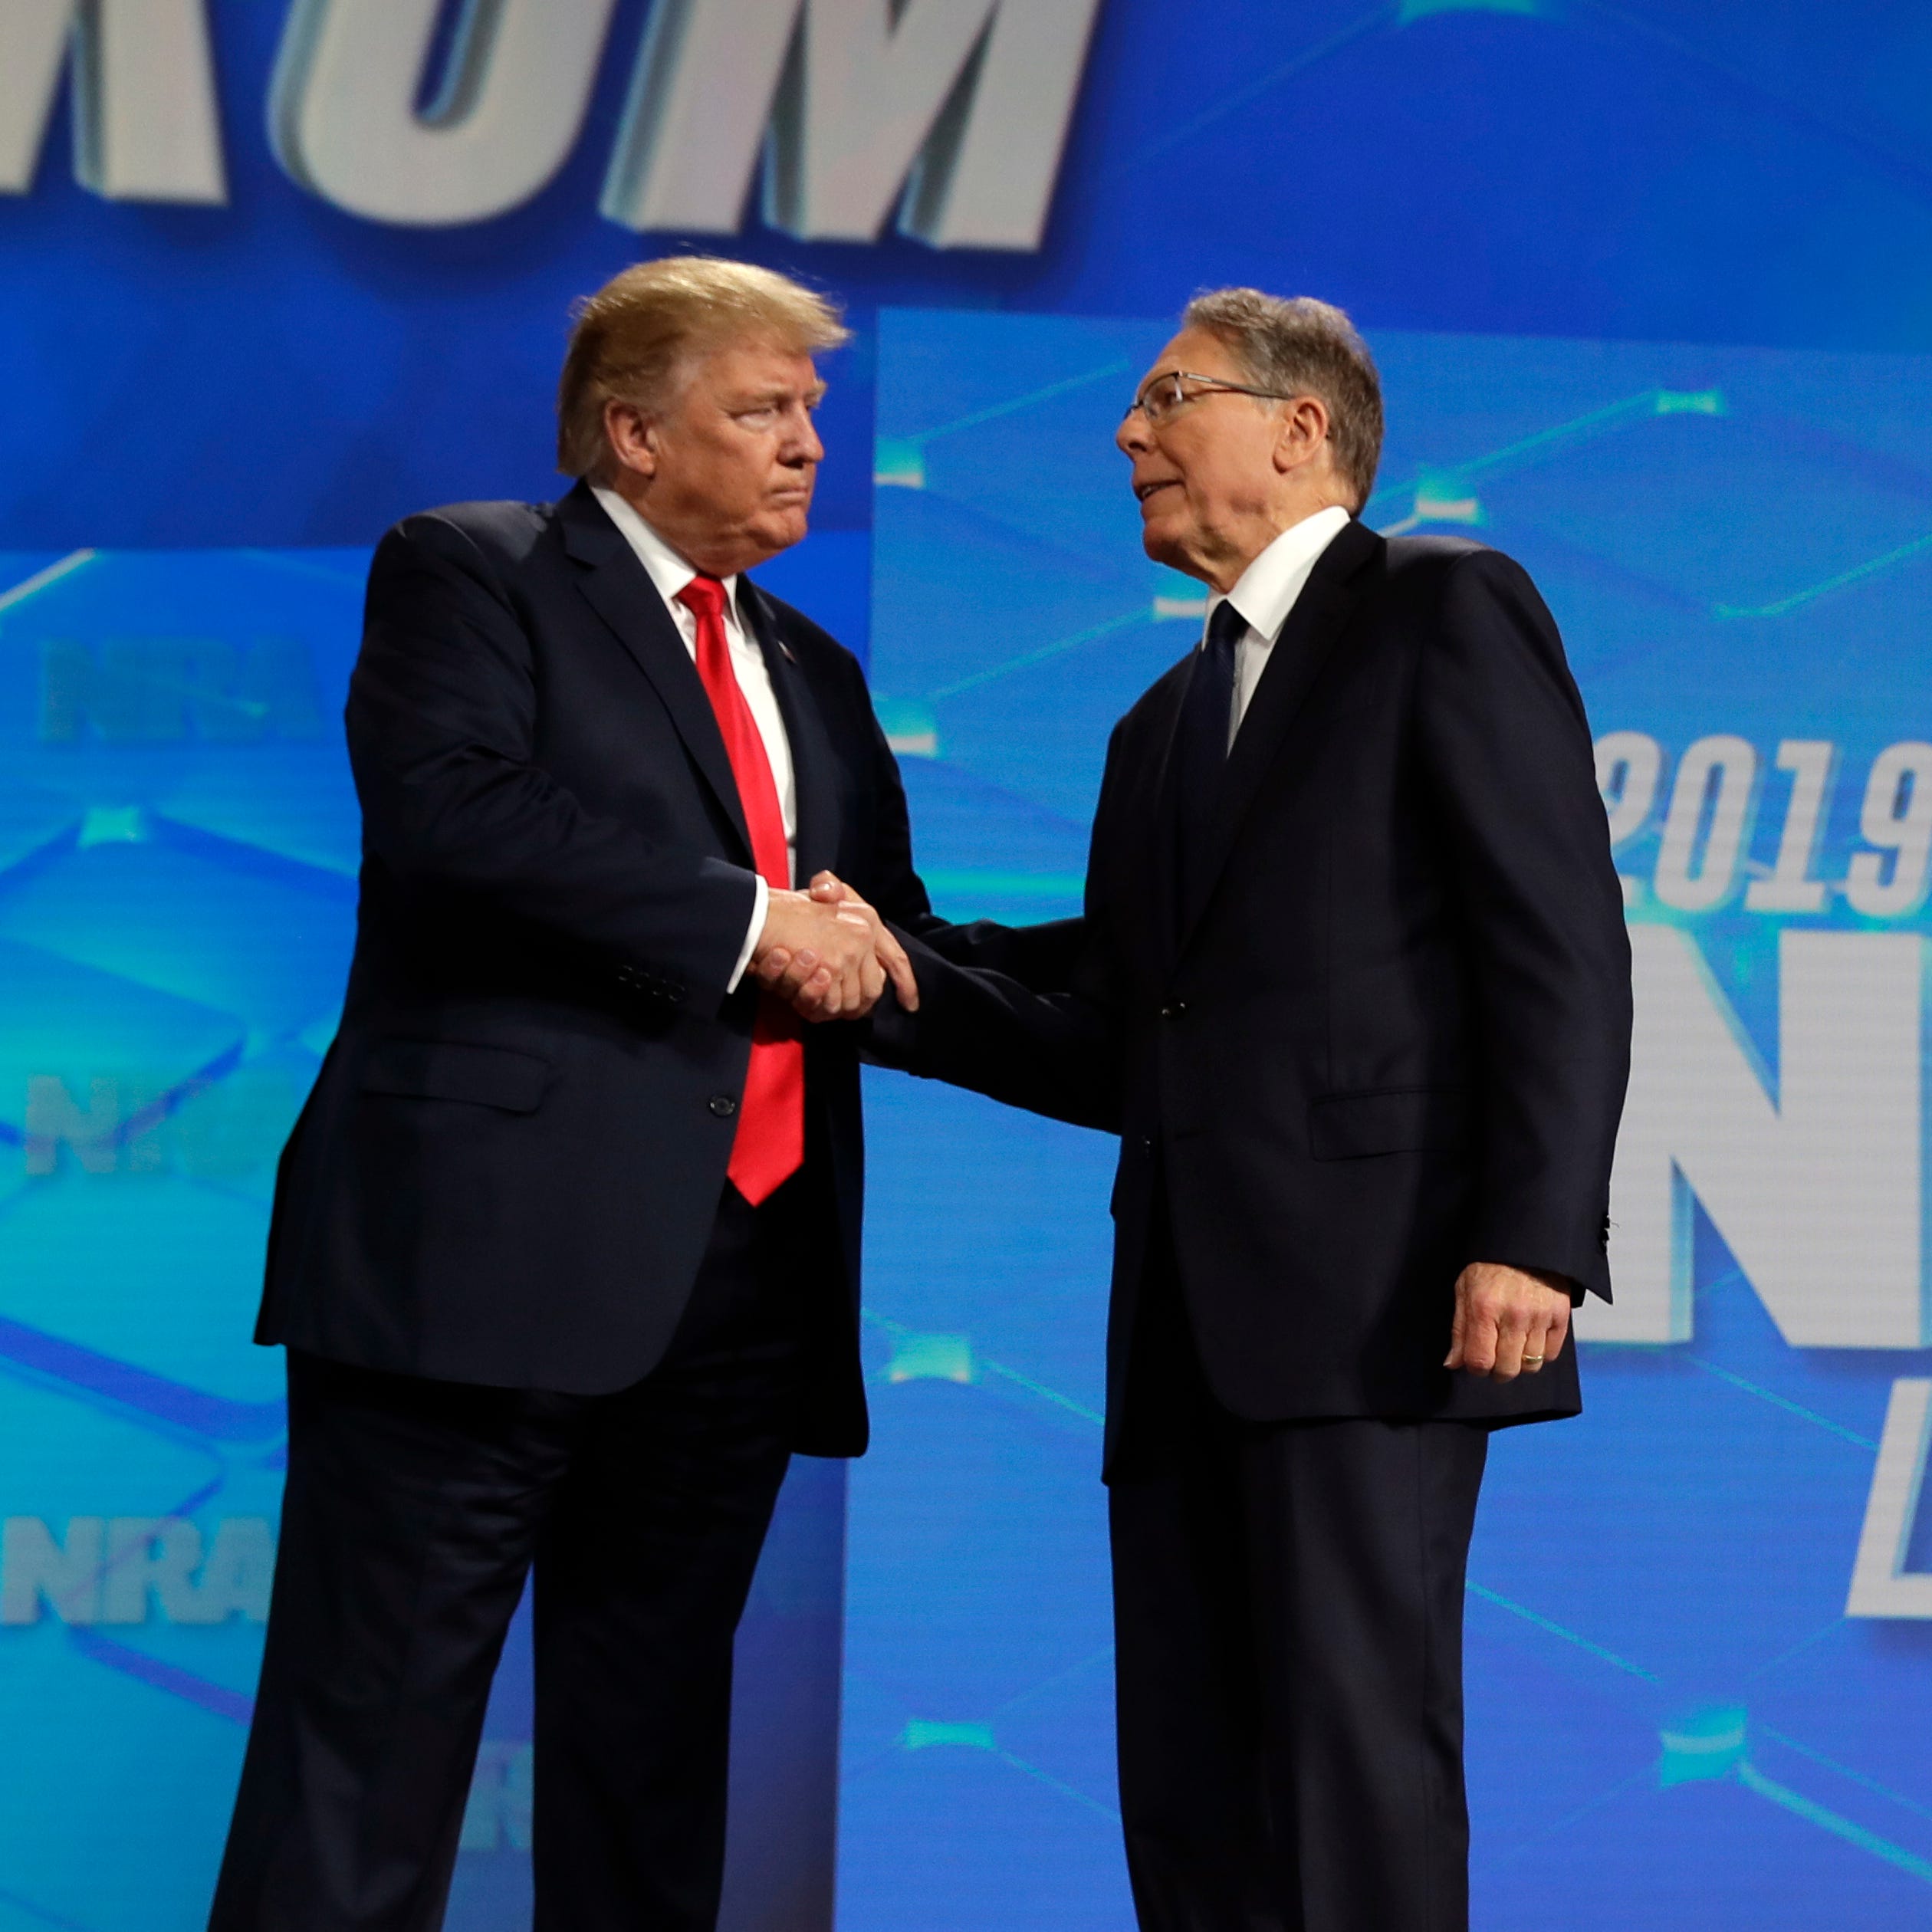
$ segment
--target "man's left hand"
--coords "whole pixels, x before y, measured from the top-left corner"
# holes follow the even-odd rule
[[[1507,1383],[1520,1374],[1535,1374],[1560,1355],[1568,1334],[1572,1306],[1568,1284],[1562,1275],[1480,1261],[1465,1267],[1457,1280],[1451,1345],[1444,1366]]]
[[[869,927],[875,954],[865,996],[859,1004],[848,1008],[827,1005],[832,979],[809,951],[797,955],[784,948],[770,948],[752,962],[751,974],[766,990],[791,1005],[801,1017],[814,1023],[838,1017],[859,1018],[869,1013],[889,980],[905,1010],[916,1012],[920,1001],[910,958],[873,908],[830,871],[820,872],[811,881],[807,892],[810,900]]]

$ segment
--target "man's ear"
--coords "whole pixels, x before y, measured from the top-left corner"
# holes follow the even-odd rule
[[[1316,458],[1326,442],[1329,428],[1329,412],[1319,397],[1303,396],[1293,398],[1283,411],[1273,453],[1276,469],[1282,474],[1302,467]]]
[[[658,443],[655,422],[632,402],[612,398],[605,405],[603,425],[606,442],[616,466],[642,478],[654,477],[658,464]]]

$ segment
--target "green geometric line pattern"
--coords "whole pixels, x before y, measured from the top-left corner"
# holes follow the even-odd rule
[[[1932,1885],[1932,1861],[1915,1855],[1763,1775],[1746,1760],[1740,1760],[1734,1769],[1739,1783],[1797,1816],[1817,1825],[1858,1848],[1927,1884]]]
[[[1046,661],[1122,629],[1150,621],[1150,606],[1142,605],[1129,612],[1084,629],[1070,636],[941,687],[928,694],[930,701],[947,698],[982,686],[1014,672]]]
[[[1713,606],[1714,615],[1723,619],[1779,616],[1817,598],[1880,573],[1932,547],[1932,532],[1815,584],[1766,605],[1748,606],[1720,603]]]
[[[1806,1421],[1867,1451],[1877,1452],[1878,1443],[1741,1376],[1695,1356],[1687,1355],[1683,1358],[1701,1370],[1728,1385]]]
[[[0,593],[0,613],[15,606],[93,561],[98,554],[93,547],[76,550]]]
[[[1621,1671],[1651,1684],[1661,1683],[1656,1674],[1544,1616],[1471,1580],[1465,1584],[1468,1593],[1507,1612],[1609,1664]]]
[[[1785,1734],[1764,1725],[1755,1727],[1759,1733],[1842,1777],[1871,1792],[1911,1814],[1932,1822],[1932,1809],[1914,1802],[1878,1781],[1845,1765]]]

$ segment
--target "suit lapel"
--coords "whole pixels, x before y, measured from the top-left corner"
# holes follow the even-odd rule
[[[1151,780],[1141,795],[1149,801],[1150,810],[1145,849],[1152,854],[1152,907],[1159,955],[1163,961],[1163,978],[1171,973],[1175,963],[1180,925],[1176,843],[1179,815],[1173,742],[1198,651],[1166,675],[1164,715],[1155,723],[1151,735],[1156,754]],[[1132,849],[1142,849],[1137,840]]]
[[[1232,748],[1209,834],[1208,850],[1198,890],[1175,928],[1184,950],[1215,889],[1241,828],[1366,583],[1364,566],[1386,551],[1385,540],[1356,520],[1340,531],[1320,557],[1277,637]],[[1171,823],[1171,813],[1164,809],[1163,824]]]
[[[751,856],[749,838],[735,781],[711,702],[685,642],[647,570],[581,481],[557,505],[567,553],[582,567],[577,582],[584,597],[626,649],[655,688],[695,766],[734,827],[747,859]]]
[[[740,576],[740,613],[759,643],[770,674],[789,744],[794,770],[796,883],[802,889],[819,870],[836,868],[840,833],[836,760],[831,740],[804,673],[783,637],[776,613],[755,584]]]

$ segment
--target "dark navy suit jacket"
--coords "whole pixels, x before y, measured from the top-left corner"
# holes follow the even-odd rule
[[[358,935],[340,1030],[281,1163],[258,1338],[375,1369],[478,1384],[596,1394],[625,1387],[655,1366],[677,1323],[712,1230],[748,1065],[756,988],[726,991],[754,903],[751,852],[724,744],[692,658],[647,573],[586,487],[552,505],[468,504],[406,519],[376,550],[346,724],[365,829]],[[797,876],[830,866],[911,932],[936,926],[912,862],[904,794],[856,659],[807,617],[746,583],[741,606],[769,664],[796,768]],[[807,1171],[823,1248],[799,1257],[800,1292],[816,1303],[816,1359],[800,1448],[857,1454],[867,1431],[856,1342],[863,1158],[856,1029],[830,1024],[808,1030]]]
[[[1117,1431],[1138,1289],[1161,1194],[1207,1377],[1230,1411],[1251,1421],[1361,1416],[1529,1420],[1579,1407],[1576,1351],[1508,1385],[1444,1371],[1457,1274],[1474,1260],[1552,1270],[1607,1297],[1608,1182],[1628,1066],[1629,951],[1585,717],[1554,622],[1524,571],[1503,554],[1462,540],[1383,537],[1355,521],[1324,552],[1276,642],[1232,748],[1198,899],[1176,903],[1168,751],[1192,657],[1162,677],[1119,723],[1112,740],[1094,824],[1083,919],[1043,928],[961,927],[914,943],[922,1006],[915,1020],[882,1007],[870,1024],[880,1057],[1023,1106],[1122,1132],[1109,1366],[1109,1431]]]

